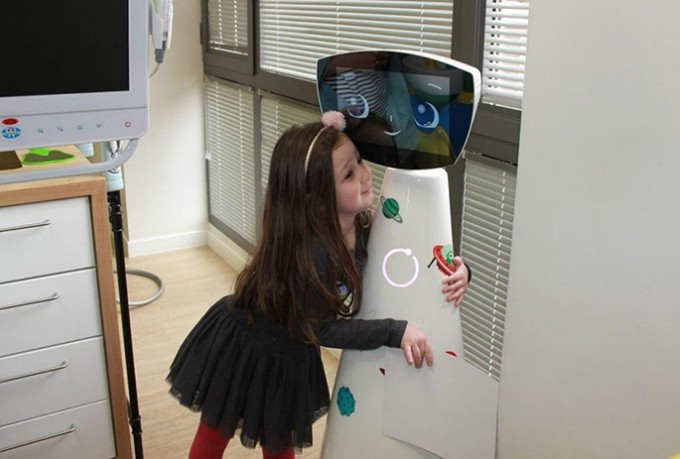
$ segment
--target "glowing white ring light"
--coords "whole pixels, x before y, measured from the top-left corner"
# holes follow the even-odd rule
[[[382,267],[383,276],[390,285],[400,288],[404,288],[408,287],[414,283],[418,277],[419,273],[419,263],[417,257],[413,253],[411,249],[395,248],[397,249],[393,249],[386,254],[383,260]],[[404,283],[399,283],[395,282],[388,276],[386,268],[387,262],[390,257],[397,253],[402,253],[406,255],[411,257],[414,263],[415,269],[414,275],[411,279]]]

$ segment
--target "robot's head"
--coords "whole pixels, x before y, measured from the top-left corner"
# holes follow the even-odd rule
[[[390,51],[360,51],[325,57],[319,60],[317,68],[317,82],[319,101],[322,111],[336,110],[344,112],[348,123],[346,132],[354,142],[364,158],[383,165],[405,169],[426,169],[453,164],[460,155],[467,140],[479,97],[480,77],[477,69],[455,61],[425,54]]]

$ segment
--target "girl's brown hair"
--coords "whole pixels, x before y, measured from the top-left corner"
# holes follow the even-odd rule
[[[334,128],[324,128],[320,122],[300,126],[295,126],[286,131],[277,142],[272,155],[258,244],[247,266],[238,276],[235,287],[236,305],[245,309],[251,322],[256,315],[278,322],[296,337],[301,331],[306,342],[318,343],[317,329],[324,318],[338,315],[348,317],[358,314],[362,295],[361,273],[345,243],[340,227],[336,203],[332,150],[341,139],[342,133]],[[330,262],[329,273],[319,273],[314,262],[313,241],[318,241],[328,254]],[[336,283],[343,283],[352,294],[349,302],[340,296]],[[354,223],[357,227],[367,225],[367,215],[359,215]],[[313,145],[306,171],[305,159],[313,139],[323,129]],[[330,276],[331,286],[323,283],[324,274]]]

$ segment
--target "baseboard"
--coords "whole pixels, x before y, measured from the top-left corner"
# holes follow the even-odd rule
[[[138,239],[130,241],[126,239],[126,253],[128,257],[134,257],[147,255],[202,246],[206,245],[207,239],[207,235],[206,231],[194,231],[153,238]]]
[[[239,272],[244,268],[249,257],[249,254],[220,231],[212,225],[209,224],[207,232],[207,245],[230,265],[235,270]]]

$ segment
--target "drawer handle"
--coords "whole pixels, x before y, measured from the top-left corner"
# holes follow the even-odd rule
[[[16,231],[26,229],[34,228],[38,227],[47,226],[51,224],[51,220],[47,219],[41,222],[40,222],[14,226],[10,227],[0,228],[0,233],[5,232]]]
[[[56,292],[51,295],[47,297],[38,299],[25,301],[23,302],[0,306],[0,310],[3,310],[15,308],[31,305],[45,302],[54,301],[60,298],[60,294]]]
[[[39,375],[53,372],[57,371],[62,370],[68,367],[68,362],[65,361],[55,367],[37,371],[22,375],[7,378],[3,379],[0,379],[0,384],[1,384],[21,379],[23,379]]]
[[[0,453],[2,453],[15,449],[23,447],[40,442],[54,438],[72,433],[76,430],[76,426],[72,423],[69,428],[61,432],[45,435],[45,436],[6,447],[0,449]]]

